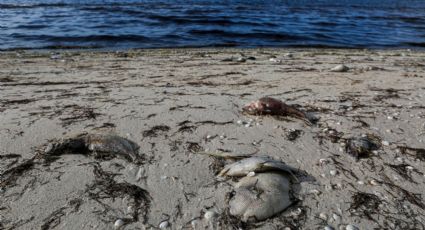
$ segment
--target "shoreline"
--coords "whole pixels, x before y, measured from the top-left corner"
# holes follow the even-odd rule
[[[361,229],[378,228],[409,228],[424,229],[425,185],[425,111],[425,50],[402,50],[271,48],[168,48],[164,49],[140,49],[120,51],[61,51],[58,56],[47,51],[0,52],[0,160],[0,197],[4,202],[0,206],[0,228],[28,229],[34,226],[61,229],[113,229],[118,219],[125,220],[122,229],[154,229],[166,220],[172,229],[285,229],[323,229],[327,226],[337,229],[346,229],[349,224]],[[217,171],[230,162],[203,155],[204,151],[272,157],[304,172],[292,186],[293,199],[299,200],[286,210],[269,219],[253,224],[244,224],[228,214],[228,196],[232,193],[234,181],[217,181]],[[140,164],[117,158],[104,160],[80,154],[63,154],[49,164],[25,161],[33,158],[53,140],[67,138],[83,132],[112,133],[135,142],[144,161]],[[319,121],[311,127],[296,119],[279,119],[269,116],[248,116],[240,112],[243,105],[264,96],[271,96],[319,117]],[[372,133],[380,139],[380,148],[364,159],[356,159],[345,151],[344,140]],[[149,194],[135,217],[131,193],[110,191],[104,183],[143,189]],[[349,67],[347,72],[329,71],[340,63]],[[294,140],[287,137],[292,130],[300,131]],[[206,219],[206,212],[215,214]]]
[[[128,48],[120,47],[115,48],[97,47],[71,47],[67,46],[62,48],[63,47],[58,46],[58,48],[33,48],[23,47],[4,49],[0,49],[0,53],[19,52],[36,52],[40,53],[49,52],[97,52],[101,53],[106,52],[125,52],[138,51],[161,50],[230,50],[274,50],[303,51],[326,50],[347,50],[360,51],[364,50],[371,51],[395,51],[418,52],[425,52],[425,47],[390,47],[355,47],[321,46],[266,46],[262,47],[254,46],[250,47],[232,46],[193,46],[171,47],[149,47],[145,48],[127,47]]]

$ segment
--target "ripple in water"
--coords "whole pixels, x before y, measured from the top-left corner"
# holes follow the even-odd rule
[[[0,49],[31,48],[29,49],[71,47],[107,48],[199,47],[216,46],[263,47],[267,46],[282,47],[323,47],[376,48],[391,47],[402,48],[407,47],[414,48],[425,47],[425,1],[417,0],[406,1],[400,0],[389,0],[385,1],[367,0],[335,1],[331,0],[269,1],[254,1],[232,0],[225,1],[199,0],[174,1],[118,0],[3,0],[0,4]]]

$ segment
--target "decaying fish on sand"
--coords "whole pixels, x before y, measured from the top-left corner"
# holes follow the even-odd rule
[[[113,134],[93,134],[83,133],[68,138],[51,140],[45,149],[43,155],[45,158],[57,156],[65,154],[79,154],[90,155],[97,159],[111,159],[116,157],[121,158],[134,163],[141,163],[143,157],[138,153],[139,147],[135,142]]]
[[[290,190],[290,183],[289,179],[280,173],[269,172],[267,173],[261,173],[254,176],[247,176],[242,178],[235,186],[235,194],[229,203],[230,209],[230,214],[240,217],[242,221],[246,222],[251,221],[259,221],[264,220],[282,211],[292,204],[289,194]]]
[[[245,176],[249,174],[247,173],[253,172],[257,173],[259,172],[274,171],[272,170],[278,171],[282,171],[291,174],[295,169],[287,165],[282,162],[274,160],[271,158],[264,156],[253,156],[255,157],[246,158],[241,160],[225,166],[223,170],[217,175],[222,176]]]
[[[246,105],[242,108],[243,112],[252,115],[264,115],[283,116],[287,116],[292,117],[303,120],[305,122],[310,125],[316,121],[313,117],[310,117],[305,113],[292,106],[288,105],[280,100],[274,98],[268,97],[263,97],[258,100],[253,101]]]
[[[274,160],[268,157],[250,157],[228,165],[219,173],[219,176],[244,176],[234,186],[234,194],[229,203],[229,210],[231,215],[238,217],[244,222],[259,221],[264,220],[281,212],[291,205],[290,192],[291,188],[290,179],[295,169],[279,161]]]

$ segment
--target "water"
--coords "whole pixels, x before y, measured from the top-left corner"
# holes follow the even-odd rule
[[[425,0],[293,0],[281,1],[233,0],[187,0],[183,1],[103,0],[0,0],[0,49],[33,48],[106,48],[111,49],[167,47],[203,47],[226,46],[249,47],[309,47],[392,48],[412,48],[425,47]]]

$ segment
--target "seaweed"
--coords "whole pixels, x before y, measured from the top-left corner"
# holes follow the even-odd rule
[[[148,130],[143,131],[142,135],[144,136],[142,137],[157,137],[159,132],[168,132],[170,129],[170,127],[165,125],[158,125],[153,127]]]
[[[381,139],[377,136],[372,134],[368,134],[364,137],[359,137],[349,138],[346,142],[346,147],[345,149],[348,154],[354,157],[358,160],[362,158],[367,158],[371,156],[372,155],[372,151],[377,150],[381,147],[381,143],[380,145]]]
[[[33,169],[35,164],[34,159],[27,159],[29,160],[25,160],[21,163],[20,164],[5,171],[0,175],[0,187],[7,187],[14,186],[16,183],[19,177],[20,177],[25,173],[30,170]]]
[[[207,124],[220,125],[232,124],[234,122],[232,121],[228,121],[220,122],[209,120],[205,120],[207,121],[199,121],[194,123],[197,124],[203,125]]]
[[[136,185],[127,182],[123,182],[117,183],[114,179],[117,174],[112,173],[104,171],[99,164],[93,164],[94,167],[93,172],[95,176],[95,181],[91,184],[86,186],[86,192],[90,198],[101,204],[105,208],[104,212],[111,211],[111,208],[102,202],[103,199],[110,199],[123,198],[127,197],[131,198],[132,205],[135,207],[131,214],[131,218],[126,218],[122,219],[127,223],[130,223],[139,221],[139,216],[142,215],[142,222],[145,223],[147,222],[147,215],[149,210],[151,199],[149,192],[142,188]]]
[[[40,229],[42,230],[46,230],[54,228],[59,225],[61,221],[61,216],[62,218],[65,214],[64,210],[67,208],[63,207],[59,209],[50,214],[50,215],[42,221],[45,222],[41,225]]]
[[[421,148],[415,148],[404,146],[398,146],[397,148],[399,149],[402,154],[409,155],[416,158],[417,159],[421,161],[425,161],[425,149]]]
[[[378,182],[388,186],[388,187],[397,192],[397,194],[402,194],[403,196],[403,200],[407,200],[410,203],[417,206],[418,207],[425,210],[425,205],[422,200],[422,198],[420,194],[415,194],[397,185],[389,179],[389,177],[383,173],[382,172],[382,176],[384,180],[378,181]]]
[[[196,153],[204,151],[204,148],[199,145],[198,143],[194,142],[186,142],[187,146],[188,147],[186,147],[188,151],[192,153]]]
[[[301,130],[295,129],[291,129],[287,131],[285,136],[287,140],[292,141],[294,141],[300,137],[303,133],[303,131]]]
[[[87,120],[96,120],[96,118],[103,114],[97,113],[94,110],[94,108],[86,107],[74,106],[73,109],[71,116],[62,118],[59,119],[63,122],[64,127],[65,126],[67,126],[77,122],[79,122]]]
[[[412,166],[408,165],[409,164],[401,164],[397,165],[393,164],[389,164],[385,163],[385,165],[389,166],[391,169],[397,173],[404,179],[416,184],[418,183],[414,181],[412,177],[409,169],[407,168]],[[420,174],[423,174],[418,171],[419,170],[414,169],[411,170],[417,173]]]
[[[288,215],[282,214],[277,216],[277,220],[280,222],[278,226],[276,226],[280,229],[288,228],[293,229],[303,229],[304,224],[307,220],[307,211],[308,207],[304,206],[300,206],[298,203],[301,201],[297,200],[293,203],[292,207],[294,210],[294,208],[298,209],[297,214],[298,215]]]
[[[377,196],[373,194],[362,192],[356,192],[351,196],[352,201],[348,211],[353,215],[361,217],[364,217],[375,222],[377,221],[371,216],[374,215],[379,214],[380,210],[382,210],[378,207],[382,204],[382,200]]]

